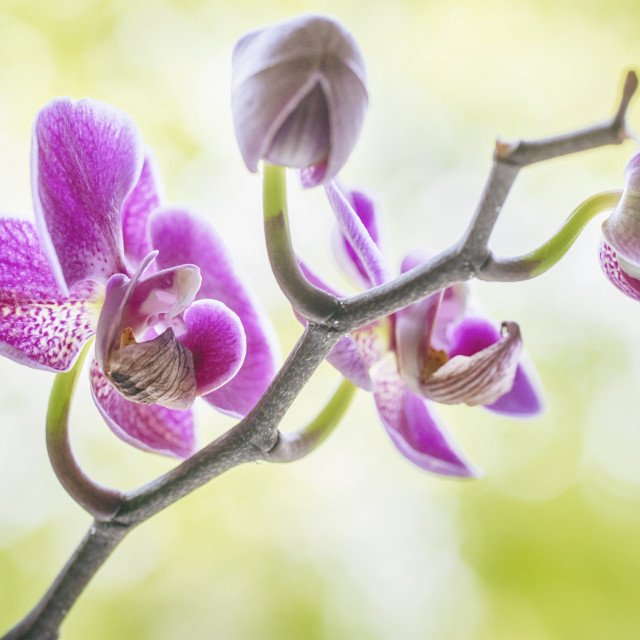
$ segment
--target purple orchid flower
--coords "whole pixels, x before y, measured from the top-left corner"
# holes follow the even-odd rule
[[[600,247],[600,260],[603,271],[608,278],[617,288],[630,297],[636,300],[640,300],[640,150],[631,157],[625,168],[625,187],[618,205],[609,218],[604,222],[602,230],[604,238]]]
[[[403,455],[422,469],[442,475],[467,477],[476,475],[479,471],[463,454],[434,410],[432,403],[480,405],[496,413],[520,417],[532,416],[541,411],[542,406],[534,369],[521,353],[522,343],[517,323],[505,322],[501,329],[470,302],[466,284],[457,284],[426,298],[382,320],[370,324],[342,338],[327,359],[348,379],[358,386],[373,393],[379,416],[392,441]],[[366,289],[390,280],[390,271],[380,248],[380,226],[375,207],[366,195],[358,191],[343,191],[333,180],[325,187],[338,221],[333,244],[334,253],[348,276]],[[402,261],[402,271],[406,272],[428,260],[428,255],[423,252],[413,252]],[[317,286],[331,290],[304,266],[305,275]]]
[[[63,98],[50,101],[38,114],[33,127],[32,186],[36,223],[4,216],[0,220],[0,354],[26,365],[55,372],[70,370],[84,344],[96,334],[96,357],[90,369],[92,393],[102,417],[119,437],[140,449],[177,457],[186,457],[195,449],[194,424],[191,404],[198,395],[218,410],[233,416],[244,416],[256,403],[274,375],[276,359],[272,331],[248,290],[235,273],[228,252],[211,225],[185,208],[164,205],[159,177],[151,151],[143,145],[139,130],[127,114],[105,103],[89,99],[79,101]]]
[[[324,16],[306,15],[248,33],[235,46],[232,61],[232,108],[237,141],[249,171],[256,172],[259,161],[263,159],[275,165],[310,169],[308,187],[327,181],[337,174],[348,158],[359,136],[368,103],[364,62],[355,40],[340,23]]]

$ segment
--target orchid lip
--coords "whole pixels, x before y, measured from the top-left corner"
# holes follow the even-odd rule
[[[470,356],[455,356],[442,365],[420,382],[421,392],[427,398],[445,404],[489,405],[495,402],[512,388],[522,348],[522,341],[518,325],[513,322],[504,322],[502,329],[502,340]]]

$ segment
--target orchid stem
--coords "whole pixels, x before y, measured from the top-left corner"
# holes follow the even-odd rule
[[[85,346],[71,370],[56,375],[50,396],[46,420],[46,440],[49,457],[55,473],[63,487],[76,502],[96,518],[107,520],[116,514],[122,502],[122,495],[118,492],[98,485],[87,476],[77,464],[70,446],[68,434],[68,420],[71,400],[75,390],[80,372],[91,343]]]
[[[484,280],[515,280],[519,281],[536,277],[544,273],[558,263],[571,247],[589,222],[605,211],[615,208],[623,192],[618,190],[599,193],[589,198],[582,203],[573,211],[560,228],[548,241],[533,251],[517,258],[499,259],[492,259],[480,270],[479,277]]]
[[[278,284],[285,295],[297,311],[310,320],[320,322],[325,321],[332,316],[338,306],[337,299],[332,295],[312,285],[305,277],[301,270],[291,242],[286,199],[286,169],[264,162],[264,178],[263,199],[265,234],[269,261]]]
[[[265,460],[272,462],[291,462],[307,456],[327,439],[343,418],[354,399],[357,389],[355,385],[346,379],[344,379],[320,413],[308,424],[299,431],[288,434],[281,434],[278,442],[274,448],[265,456]]]

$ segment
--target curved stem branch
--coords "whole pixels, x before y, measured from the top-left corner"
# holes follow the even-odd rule
[[[59,628],[72,606],[96,573],[130,529],[112,523],[94,522],[70,559],[40,602],[26,618],[4,636],[3,640],[56,640]]]
[[[240,464],[264,458],[277,442],[279,437],[277,427],[293,402],[313,373],[341,336],[328,328],[310,323],[288,358],[254,409],[232,429],[166,474],[150,484],[126,496],[120,509],[113,520],[125,524],[138,524],[211,480],[225,471]]]
[[[622,191],[610,191],[595,195],[583,202],[570,214],[556,234],[545,243],[532,252],[516,258],[495,258],[491,257],[477,274],[477,278],[488,281],[520,281],[536,277],[553,267],[568,251],[589,222],[605,211],[615,208],[621,197]]]
[[[57,374],[51,391],[46,420],[46,443],[50,461],[58,479],[69,495],[81,506],[96,518],[108,519],[117,513],[123,497],[118,491],[106,488],[96,483],[84,473],[76,461],[70,446],[68,431],[69,410],[80,372],[91,343],[85,346],[72,369],[67,372]]]
[[[330,317],[337,307],[337,299],[332,295],[314,286],[306,279],[299,266],[291,241],[286,198],[286,169],[264,162],[264,175],[263,198],[265,235],[268,255],[272,270],[282,291],[297,311],[310,320],[321,322]]]
[[[272,462],[291,462],[303,458],[312,452],[326,440],[344,417],[357,391],[357,387],[349,381],[344,379],[320,413],[307,425],[299,431],[292,433],[281,434],[277,443],[265,456],[265,460]]]
[[[35,639],[51,640],[57,636],[57,629],[72,605],[98,569],[129,530],[223,472],[241,463],[267,457],[280,440],[277,427],[303,386],[341,336],[365,324],[388,315],[451,284],[469,279],[480,273],[489,258],[488,241],[498,216],[520,168],[536,162],[605,145],[619,143],[629,135],[625,120],[627,107],[637,85],[635,73],[627,76],[622,99],[614,119],[586,130],[536,142],[498,143],[488,183],[468,230],[460,242],[425,264],[397,278],[351,299],[339,300],[309,284],[301,273],[290,242],[282,171],[265,164],[265,223],[269,257],[280,286],[297,309],[311,320],[303,336],[258,404],[238,425],[164,476],[126,497],[111,521],[96,523],[40,604],[4,640]],[[62,403],[56,408],[59,418],[66,415],[69,406]],[[54,442],[54,453],[68,456],[59,442]],[[495,279],[512,279],[508,272]]]

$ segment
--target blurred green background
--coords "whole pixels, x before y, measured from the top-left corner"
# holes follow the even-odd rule
[[[401,460],[378,423],[371,398],[362,392],[341,428],[314,456],[289,466],[255,465],[235,469],[133,532],[94,580],[62,627],[64,640],[167,640],[177,638],[231,640],[496,640],[637,639],[640,635],[640,423],[636,404],[640,382],[640,306],[615,291],[600,274],[597,261],[598,223],[592,224],[558,268],[530,283],[502,285],[473,284],[475,291],[496,319],[517,319],[546,391],[547,412],[539,419],[518,423],[464,407],[442,409],[459,441],[487,474],[479,481],[458,483],[428,476]],[[611,115],[625,70],[640,65],[640,8],[635,0],[502,1],[333,0],[329,2],[177,0],[1,0],[0,15],[0,211],[31,217],[29,177],[30,125],[37,110],[54,95],[95,96],[129,111],[158,155],[170,201],[187,203],[208,216],[227,240],[242,274],[252,281],[277,328],[285,354],[301,332],[268,270],[261,234],[260,179],[246,172],[234,142],[229,105],[230,53],[235,40],[245,31],[304,11],[328,12],[340,18],[358,39],[369,67],[371,107],[362,138],[342,177],[354,186],[374,186],[386,216],[389,254],[396,265],[405,251],[421,246],[441,248],[456,240],[467,224],[488,173],[495,137],[539,137],[590,124]],[[88,526],[89,519],[58,486],[46,459],[43,422],[51,376],[1,360],[0,365],[0,633],[10,627],[35,604]],[[622,169],[634,146],[628,143],[527,169],[517,183],[491,242],[497,254],[518,254],[541,243],[577,204],[596,191],[622,186]],[[127,490],[169,469],[173,463],[129,448],[111,435],[93,408],[85,382],[74,405],[71,434],[79,458],[96,479]],[[327,248],[331,217],[320,193],[293,193],[291,203],[296,248],[325,276],[341,282]],[[338,374],[326,365],[313,379],[282,427],[290,430],[309,418],[338,382]],[[231,424],[204,406],[198,411],[201,442],[209,441]],[[630,124],[640,127],[640,102],[630,110]]]

